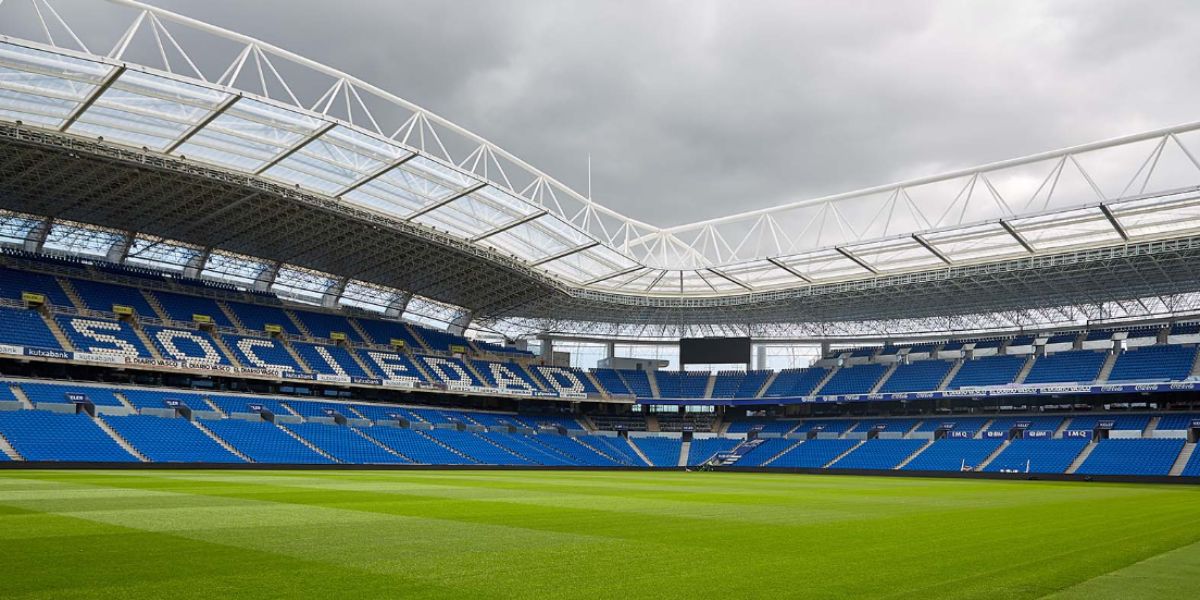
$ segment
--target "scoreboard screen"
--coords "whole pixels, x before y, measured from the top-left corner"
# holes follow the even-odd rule
[[[749,364],[751,360],[751,338],[723,338],[680,338],[680,364]]]

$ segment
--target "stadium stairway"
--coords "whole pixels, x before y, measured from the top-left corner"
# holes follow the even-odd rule
[[[765,460],[761,464],[761,466],[765,467],[769,465],[774,461],[793,450],[798,446],[803,443],[803,440],[798,440],[791,444],[789,444],[783,449]]]
[[[63,331],[55,319],[50,315],[49,311],[43,308],[37,311],[47,326],[54,338],[64,350],[71,351],[75,351],[74,347],[67,335]]]
[[[661,393],[657,381],[655,370],[651,369],[645,372],[653,398],[662,398]]]
[[[138,339],[154,359],[161,360],[163,357],[157,346],[151,339],[147,333],[142,327],[140,321],[134,320],[130,322],[131,328]]]
[[[349,427],[350,431],[359,436],[363,439],[392,455],[413,463],[417,462],[394,449],[370,436],[368,433],[357,427]]]
[[[348,317],[346,319],[354,333],[360,337],[363,340],[380,345],[389,345],[390,340],[377,341],[373,339],[357,320],[356,318]]]
[[[680,454],[676,466],[682,467],[686,467],[687,465],[688,458],[690,454],[691,441],[683,441],[680,446]]]
[[[1074,474],[1087,459],[1097,446],[1097,442],[1093,439],[1079,454],[1065,471],[1066,474]],[[1071,419],[1067,419],[1068,422]]]
[[[889,366],[889,367],[869,390],[868,393],[874,394],[879,392],[879,391],[893,375],[901,364],[899,362],[895,362]]]
[[[284,312],[292,323],[305,339],[313,339],[314,336],[300,318],[298,318],[294,312],[290,310],[284,309]]]
[[[954,363],[949,370],[944,378],[937,387],[935,391],[943,391],[947,389],[949,385],[962,367],[965,361],[962,359],[954,360]]]
[[[238,357],[227,345],[220,334],[215,331],[211,331],[210,336],[213,341],[216,348],[227,357],[235,367],[240,368],[244,366]]]
[[[1005,439],[993,452],[976,466],[976,471],[982,471],[1011,444],[1011,440]],[[989,421],[990,426],[991,421]]]
[[[1161,420],[1161,416],[1154,414],[1148,422],[1146,426],[1142,431],[1142,438],[1148,438],[1153,437],[1153,433]]]
[[[1189,463],[1191,458],[1194,453],[1197,443],[1188,442],[1184,446],[1168,474],[1171,476],[1180,476]]]
[[[821,467],[824,469],[828,469],[846,456],[850,454],[867,442],[867,440],[861,440]]]
[[[1107,382],[1119,355],[1119,352],[1109,352],[1094,383],[1101,384]]]
[[[356,364],[358,365],[367,376],[374,378],[378,378],[378,375],[354,348],[349,346],[346,346],[348,353]]]
[[[149,306],[154,310],[155,314],[153,316],[165,322],[172,321],[172,320],[167,312],[156,296],[147,289],[139,289]]]
[[[289,355],[302,370],[306,373],[312,373],[314,372],[309,364],[303,359],[299,353],[287,339],[283,337],[279,337],[278,339],[281,343],[282,347],[286,350]],[[297,318],[294,322],[301,323]]]
[[[21,387],[17,385],[10,385],[9,388],[16,400],[21,404],[24,409],[33,409],[35,408],[32,402]]]
[[[242,331],[247,331],[247,328],[238,316],[235,311],[230,308],[223,300],[214,300],[222,313],[237,330]]]
[[[248,463],[254,462],[249,457],[217,435],[211,430],[203,425],[200,420],[192,420],[191,424],[226,450]],[[211,404],[211,400],[206,400],[209,404],[216,408],[215,404]]]
[[[275,423],[276,427],[308,448],[333,463],[342,463],[331,455],[291,429],[279,423]],[[285,408],[295,414],[295,411],[285,403],[281,403]]]
[[[112,395],[126,408],[130,410],[131,412],[136,413],[138,412],[137,407],[134,406],[125,395],[125,394],[119,391],[113,391]]]
[[[1062,438],[1063,434],[1069,427],[1074,417],[1066,417],[1060,422],[1058,426],[1052,434],[1051,437],[1055,439]]]
[[[930,439],[923,445],[895,466],[892,470],[900,470],[916,458],[933,444],[934,440]]]
[[[24,461],[23,457],[15,450],[1,432],[0,435],[0,451],[12,461]]]
[[[753,398],[762,398],[766,392],[774,382],[778,376],[780,371],[773,370],[757,391]]]
[[[1196,356],[1191,369],[1189,372],[1189,377],[1200,377],[1200,352],[1198,352]]]
[[[717,377],[715,372],[709,373],[709,375],[702,398],[708,399],[712,398],[712,393],[716,383]]]
[[[812,389],[810,394],[815,396],[820,394],[822,390],[835,375],[840,371],[841,367],[832,367],[825,375]]]
[[[637,445],[632,442],[629,438],[625,438],[624,442],[643,463],[646,466],[653,466],[653,462],[645,455]]]
[[[127,440],[117,432],[100,416],[91,416],[93,422],[124,450],[136,458],[141,462],[146,463],[151,462],[148,458],[138,450]]]
[[[429,441],[445,449],[454,454],[463,458],[465,464],[474,464],[480,462],[459,450],[446,444],[422,430],[413,430],[417,433]]]
[[[63,277],[55,277],[56,281],[66,295],[71,301],[75,308],[82,310],[87,309],[87,305],[80,296],[69,278]]]
[[[611,395],[604,387],[590,370],[582,370],[583,373],[595,388],[601,392],[602,398],[611,399]]]
[[[1036,360],[1036,355],[1030,354],[1028,358],[1012,382],[1015,384],[1022,384],[1025,380],[1030,372]]]

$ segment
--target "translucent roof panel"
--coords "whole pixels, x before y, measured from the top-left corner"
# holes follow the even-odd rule
[[[38,224],[40,220],[16,213],[0,212],[0,242],[12,244],[20,244],[24,242],[30,233]]]
[[[112,71],[114,67],[40,50],[0,42],[0,118],[15,120],[57,128],[93,93]]]
[[[311,136],[324,124],[321,120],[292,110],[281,108],[263,101],[244,97],[239,99],[178,148],[175,153],[223,166],[255,171]]]
[[[330,195],[334,195],[407,153],[396,146],[379,142],[371,137],[339,125],[308,143],[291,155],[265,171],[263,175],[289,183],[297,183],[304,187]]]
[[[416,217],[414,221],[453,233],[463,237],[473,237],[489,231],[502,224],[532,213],[536,211],[535,207],[514,200],[510,203],[499,203],[491,199],[493,196],[476,192],[454,200]],[[482,243],[486,246],[491,246],[515,255],[519,249],[504,247],[504,238],[498,236],[490,236]]]
[[[305,270],[286,266],[280,268],[271,289],[282,296],[313,303],[319,303],[328,289],[334,284],[334,280],[328,276]]]
[[[197,256],[201,253],[201,249],[175,243],[158,238],[139,235],[135,239],[126,257],[126,262],[137,265],[162,269],[174,272],[181,272]]]
[[[989,223],[950,231],[932,232],[923,234],[923,238],[955,263],[966,263],[1015,257],[1028,255],[1028,251],[1019,242],[998,223]]]
[[[49,250],[57,250],[68,253],[86,256],[99,257],[106,256],[109,250],[115,243],[124,238],[123,234],[74,223],[66,222],[55,222],[45,240],[44,247]]]
[[[181,82],[165,77],[127,70],[101,94],[68,130],[73,133],[103,137],[107,140],[138,146],[145,146],[155,150],[163,150],[199,122],[228,97],[226,93]]]
[[[799,285],[806,283],[794,274],[767,261],[755,261],[722,267],[722,272],[755,289],[767,289]]]
[[[253,285],[260,276],[269,266],[266,262],[242,256],[214,252],[209,256],[208,260],[201,273],[202,276],[249,287]]]
[[[914,239],[910,237],[846,246],[846,250],[875,269],[882,272],[895,272],[944,266],[944,262]]]
[[[1098,207],[1069,210],[1053,214],[1019,219],[1008,221],[1034,248],[1040,251],[1049,251],[1096,244],[1119,243],[1123,241],[1120,235]]]
[[[869,274],[865,268],[833,249],[827,249],[801,255],[786,257],[778,259],[782,264],[816,282],[831,281]]]
[[[1131,237],[1157,237],[1187,233],[1200,230],[1200,197],[1185,195],[1165,201],[1160,198],[1151,198],[1127,201],[1110,205],[1112,212]]]
[[[378,312],[383,312],[398,296],[398,291],[358,281],[348,281],[340,299],[341,304]]]

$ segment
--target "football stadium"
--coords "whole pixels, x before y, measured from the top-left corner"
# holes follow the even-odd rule
[[[1010,159],[668,227],[654,225],[605,206],[465,128],[367,81],[260,39],[133,0],[98,1],[72,14],[50,0],[0,2],[0,540],[0,597],[807,598],[1186,598],[1200,581],[1200,122],[1150,130]],[[113,27],[102,48],[73,28],[80,19]]]

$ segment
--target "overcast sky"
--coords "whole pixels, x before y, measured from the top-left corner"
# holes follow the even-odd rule
[[[883,2],[528,1],[364,0],[153,0],[159,6],[257,37],[368,80],[470,129],[580,191],[586,190],[586,155],[592,154],[595,200],[655,225],[667,226],[1200,119],[1200,3],[1183,1]]]

